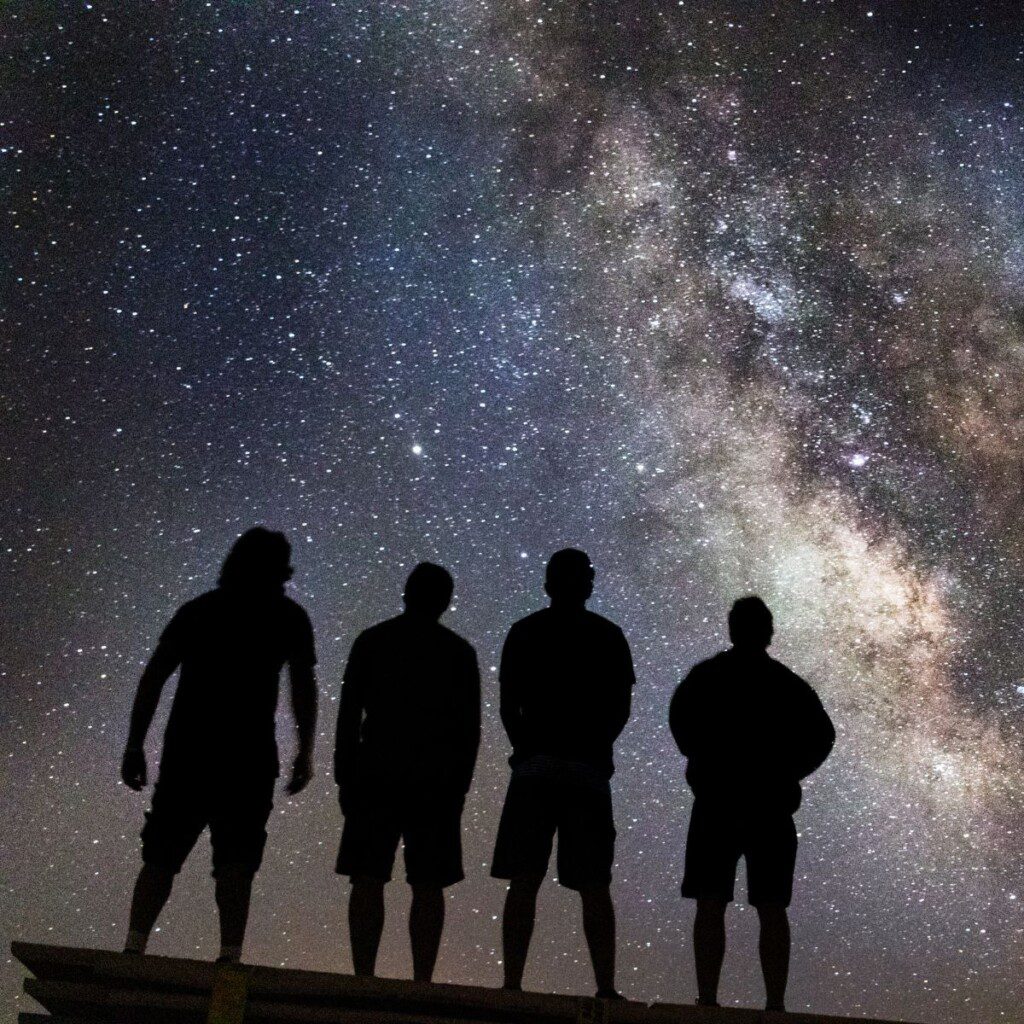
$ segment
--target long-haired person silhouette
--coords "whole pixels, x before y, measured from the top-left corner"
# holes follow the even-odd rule
[[[676,690],[670,706],[670,728],[681,752],[687,759],[686,779],[695,796],[688,834],[682,896],[698,901],[693,934],[699,1005],[715,1005],[725,949],[725,909],[733,897],[738,858],[746,858],[749,902],[757,909],[760,922],[759,950],[768,1010],[783,1010],[789,965],[790,935],[787,908],[791,900],[797,844],[793,815],[801,803],[801,782],[826,760],[836,739],[833,726],[813,688],[766,652],[775,631],[771,612],[761,599],[751,595],[735,602],[727,618],[732,648],[694,666]]]
[[[305,611],[285,594],[285,584],[292,576],[290,544],[282,534],[258,526],[239,536],[222,565],[218,586],[181,607],[164,630],[138,684],[121,771],[123,782],[133,790],[141,790],[148,780],[144,743],[165,683],[177,669],[181,669],[164,738],[158,778],[142,835],[143,866],[134,887],[125,952],[144,953],[152,927],[170,894],[175,876],[205,827],[210,828],[221,941],[219,960],[232,963],[240,958],[249,909],[252,880],[261,863],[279,763],[275,735],[280,669],[287,663],[299,746],[286,791],[295,795],[305,787],[311,775],[317,704],[313,631]]]
[[[612,745],[628,721],[635,678],[629,646],[619,627],[584,607],[593,590],[594,570],[586,553],[568,548],[553,554],[547,567],[545,588],[551,605],[513,624],[503,647],[500,670],[500,714],[512,747],[512,774],[498,831],[491,874],[510,881],[503,917],[504,988],[520,990],[534,924],[536,901],[558,833],[558,882],[581,894],[584,930],[593,965],[599,997],[618,998],[615,983],[615,917],[610,892],[615,836],[609,780],[613,773]]]
[[[415,980],[431,981],[444,925],[443,889],[462,880],[461,815],[474,770],[480,737],[480,679],[474,647],[438,621],[452,599],[454,582],[444,567],[422,562],[411,571],[404,589],[405,612],[361,632],[352,646],[341,689],[335,755],[335,776],[344,823],[336,871],[351,878],[349,921],[354,968],[357,975],[373,975],[384,921],[384,884],[390,880],[399,839],[403,839],[407,881],[413,889],[409,925]]]

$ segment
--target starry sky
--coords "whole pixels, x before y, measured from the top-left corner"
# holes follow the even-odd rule
[[[689,797],[666,723],[668,699],[686,667],[725,645],[724,614],[736,595],[759,592],[776,612],[776,654],[815,684],[840,731],[836,753],[805,790],[795,905],[791,1009],[963,1024],[1012,1019],[1024,996],[1024,771],[1022,623],[1024,439],[1024,33],[1009,5],[851,0],[725,4],[687,0],[523,0],[67,2],[0,2],[0,125],[2,490],[0,536],[3,809],[0,937],[120,948],[145,802],[116,781],[139,668],[175,607],[212,585],[230,541],[256,522],[285,530],[295,547],[292,592],[309,610],[318,638],[322,700],[317,778],[298,800],[278,795],[245,954],[251,962],[349,970],[342,882],[332,874],[340,818],[327,772],[341,669],[355,633],[397,609],[404,575],[421,558],[441,561],[457,579],[449,623],[477,645],[484,674],[485,740],[464,823],[468,881],[451,890],[439,979],[493,986],[501,981],[498,916],[504,891],[486,872],[507,774],[494,666],[509,623],[541,604],[544,559],[567,543],[586,548],[598,571],[593,607],[623,624],[638,667],[633,719],[618,744],[616,794],[621,988],[630,998],[692,1001],[691,906],[678,898]],[[552,884],[543,893],[527,987],[564,993],[592,991],[575,899]],[[150,951],[211,958],[217,952],[208,847],[201,844],[183,874]],[[722,1000],[760,1005],[754,914],[740,902],[732,909]],[[408,977],[405,885],[394,884],[380,969]],[[5,956],[1,977],[6,1020],[18,1005],[19,969]],[[167,701],[148,744],[152,766]]]

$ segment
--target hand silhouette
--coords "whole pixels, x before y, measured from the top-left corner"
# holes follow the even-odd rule
[[[147,784],[147,766],[145,754],[143,748],[125,748],[122,760],[121,769],[121,777],[124,783],[134,791],[139,791]]]
[[[286,787],[287,795],[296,795],[306,788],[312,775],[312,765],[310,755],[299,755],[294,762],[290,779]]]

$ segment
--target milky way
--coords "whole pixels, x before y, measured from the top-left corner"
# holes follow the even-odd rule
[[[452,889],[440,978],[498,984],[501,887],[486,871],[507,773],[493,670],[507,625],[540,603],[544,558],[566,543],[586,547],[599,571],[594,607],[622,623],[639,667],[634,717],[619,743],[616,779],[621,985],[630,998],[692,1001],[690,907],[677,897],[689,800],[665,718],[680,673],[724,644],[724,613],[734,596],[757,591],[776,611],[778,655],[813,682],[839,728],[837,752],[807,787],[800,827],[791,1008],[955,1023],[1013,1019],[1024,996],[1022,664],[1024,331],[1021,28],[998,4],[972,6],[950,19],[923,4],[473,3],[235,3],[2,5],[3,374],[2,631],[4,794],[2,937],[118,947],[146,802],[116,782],[137,672],[174,607],[211,585],[228,544],[257,521],[286,531],[295,545],[295,592],[317,628],[322,698],[319,780],[297,801],[279,795],[245,955],[253,962],[348,970],[343,884],[331,872],[340,822],[327,769],[341,669],[355,633],[396,609],[404,574],[423,557],[451,567],[458,587],[449,622],[477,645],[485,672],[485,743],[465,820],[467,882]],[[543,897],[527,986],[587,993],[592,986],[574,899],[551,884]],[[206,849],[186,867],[152,951],[211,957],[216,937]],[[752,914],[736,904],[722,997],[742,1006],[761,1002]],[[394,884],[381,971],[408,975],[405,886]],[[9,1015],[20,977],[9,963],[3,978]]]

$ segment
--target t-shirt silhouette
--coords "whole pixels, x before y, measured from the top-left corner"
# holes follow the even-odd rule
[[[548,607],[523,618],[511,627],[503,648],[500,668],[501,716],[514,750],[509,762],[514,767],[539,754],[591,766],[607,779],[614,773],[612,746],[627,719],[635,677],[629,646],[619,626],[585,608]]]
[[[761,650],[748,651],[732,648],[694,666],[677,689],[670,706],[670,727],[681,752],[688,758],[686,778],[697,799],[717,802],[735,808],[792,813],[801,802],[800,781],[822,765],[835,741],[835,730],[815,691],[802,678]]]
[[[471,782],[480,736],[480,680],[475,650],[466,640],[434,619],[407,612],[366,629],[354,641],[346,667],[340,700],[334,774],[341,787],[373,785],[404,794],[459,796],[466,794]]]
[[[181,671],[165,733],[160,776],[215,773],[223,777],[237,776],[239,780],[278,775],[279,767],[275,731],[280,672],[283,665],[312,666],[316,661],[312,627],[304,609],[278,589],[269,590],[218,587],[181,606],[164,631],[158,644],[180,663]]]

